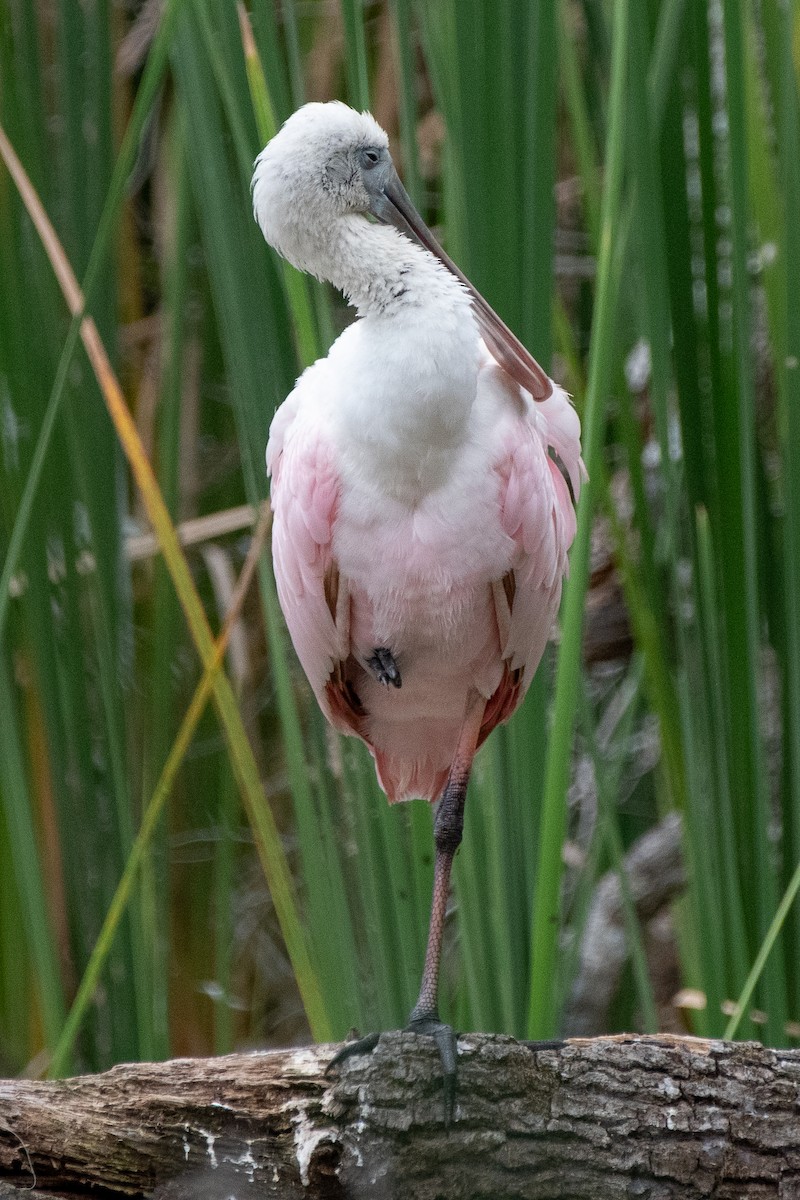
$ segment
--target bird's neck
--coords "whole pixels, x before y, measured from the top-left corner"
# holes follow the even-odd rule
[[[383,316],[437,304],[469,306],[460,283],[431,254],[392,228],[375,224],[360,214],[349,214],[338,219],[326,238],[326,246],[317,256],[315,272],[338,288],[362,317],[377,315]]]
[[[351,382],[336,399],[337,419],[344,455],[363,482],[368,476],[377,490],[412,506],[445,483],[469,435],[470,417],[476,394],[479,365],[479,337],[469,296],[455,278],[433,256],[391,229],[362,222],[361,226],[344,230],[327,278],[346,293],[363,318],[348,330],[330,354]]]

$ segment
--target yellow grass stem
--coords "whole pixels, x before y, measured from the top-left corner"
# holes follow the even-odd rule
[[[205,670],[209,673],[214,697],[228,745],[231,761],[253,831],[254,838],[313,1035],[319,1041],[330,1037],[329,1021],[300,922],[292,880],[275,821],[261,786],[258,771],[227,676],[215,662],[215,647],[212,632],[151,465],[93,319],[86,315],[81,322],[81,337],[121,443],[126,454]],[[84,303],[81,289],[55,230],[4,129],[0,125],[0,152],[41,240],[71,313],[80,313]]]

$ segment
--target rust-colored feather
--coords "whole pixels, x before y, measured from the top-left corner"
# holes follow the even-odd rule
[[[357,664],[352,657],[345,662],[340,661],[336,663],[330,677],[325,686],[325,695],[333,718],[343,728],[362,738],[369,745],[366,729],[367,714],[352,681],[352,673]]]

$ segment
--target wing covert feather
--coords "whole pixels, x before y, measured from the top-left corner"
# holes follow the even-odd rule
[[[524,671],[520,700],[541,659],[560,600],[562,579],[568,572],[568,550],[575,536],[576,519],[573,501],[561,470],[548,451],[549,447],[556,451],[565,469],[577,500],[585,470],[580,454],[580,423],[564,391],[555,385],[552,397],[540,404],[527,403],[514,422],[504,454],[497,466],[500,482],[501,518],[504,530],[518,548],[513,570],[515,587],[510,610],[503,613],[499,624],[507,633],[501,653],[512,671]]]

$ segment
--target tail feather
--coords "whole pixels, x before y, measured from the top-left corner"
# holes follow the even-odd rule
[[[432,803],[439,798],[447,780],[448,768],[437,767],[429,758],[415,759],[383,751],[373,751],[379,783],[385,792],[390,804],[417,798],[427,799]]]

